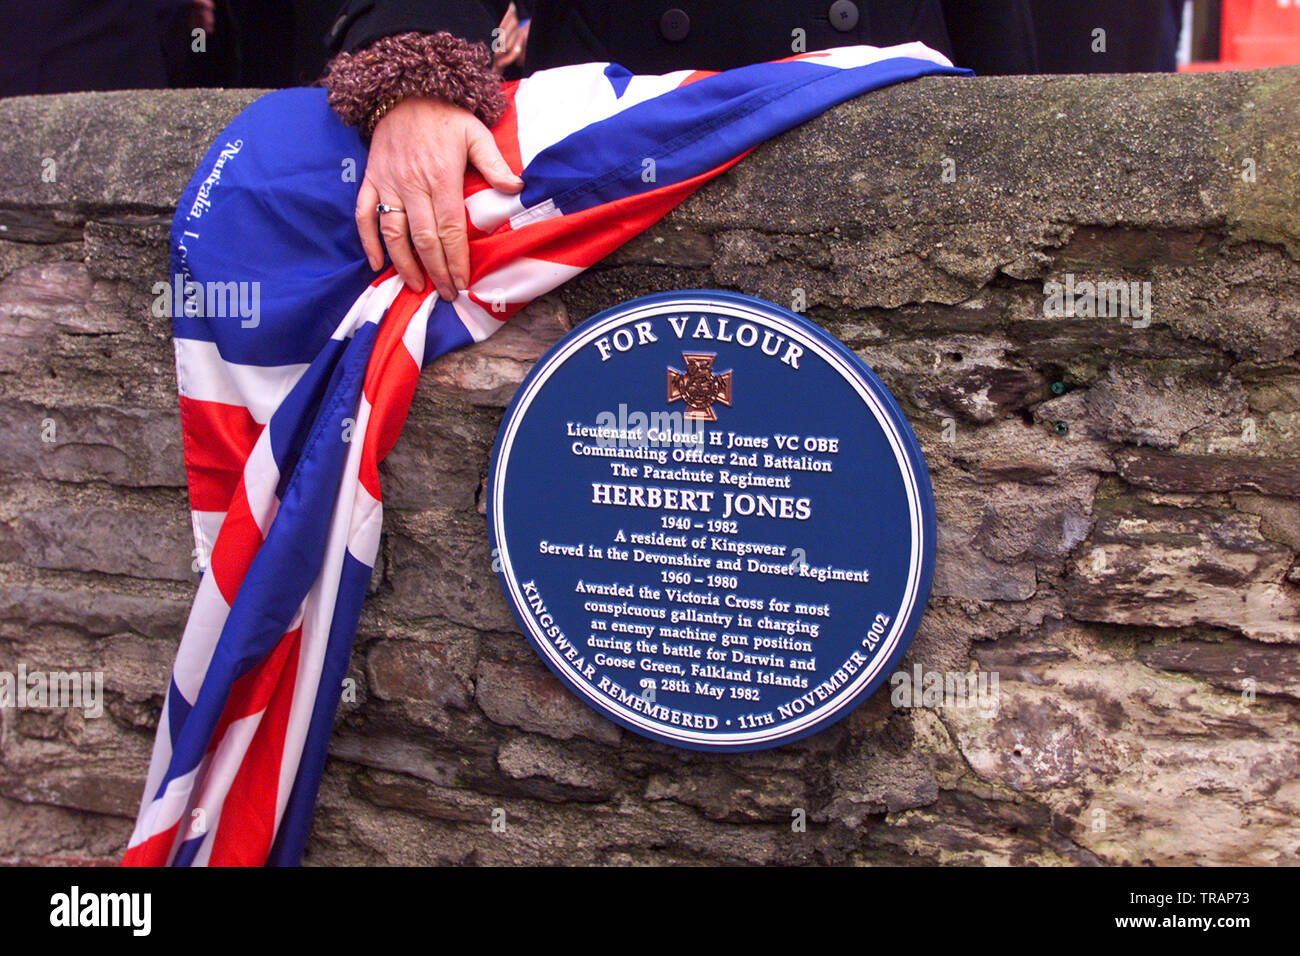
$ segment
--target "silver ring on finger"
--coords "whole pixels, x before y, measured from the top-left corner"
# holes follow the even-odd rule
[[[404,213],[405,210],[399,207],[393,206],[383,202],[379,202],[376,207],[376,211],[380,215],[391,212]]]

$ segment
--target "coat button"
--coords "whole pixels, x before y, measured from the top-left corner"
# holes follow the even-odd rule
[[[676,42],[685,39],[690,30],[690,18],[686,12],[678,8],[671,8],[662,15],[659,22],[659,28],[662,35],[667,40]]]
[[[837,30],[843,32],[851,31],[857,26],[859,18],[859,10],[857,5],[849,0],[836,0],[829,8],[829,19],[832,26]]]

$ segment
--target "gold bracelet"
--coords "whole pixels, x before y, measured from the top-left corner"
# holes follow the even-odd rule
[[[362,129],[363,136],[367,141],[371,138],[377,125],[382,119],[400,100],[400,98],[394,97],[383,102],[368,116]]]

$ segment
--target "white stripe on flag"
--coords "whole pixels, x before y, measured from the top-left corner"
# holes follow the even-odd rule
[[[510,225],[512,229],[518,229],[533,223],[559,218],[562,213],[549,196],[542,202],[527,208],[510,217]]]
[[[485,233],[491,233],[518,213],[524,208],[518,195],[511,195],[489,188],[473,194],[465,200],[467,215],[470,221],[476,228]]]
[[[281,473],[272,448],[271,429],[267,428],[260,433],[246,461],[243,474],[245,495],[250,514],[257,525],[264,540],[279,508],[279,500],[276,493]]]
[[[191,522],[197,551],[196,562],[201,573],[209,570],[212,551],[222,523],[226,515],[226,511],[207,511],[191,510]]]
[[[186,814],[195,779],[202,765],[171,781],[158,799],[152,799],[153,790],[146,791],[146,804],[142,809],[135,828],[128,842],[128,847],[133,847],[172,827]]]
[[[184,700],[192,705],[195,701],[230,610],[211,572],[201,579],[183,634],[173,669],[173,679]],[[168,716],[164,713],[162,720],[166,721]]]
[[[225,800],[231,785],[241,766],[265,713],[264,709],[229,723],[213,754],[206,758],[202,781],[190,812],[192,820],[189,827],[197,833],[203,833],[202,842],[193,862],[194,866],[206,866],[211,853],[214,836],[219,827]],[[202,811],[201,817],[194,817],[195,811]],[[177,845],[184,841],[182,836]]]
[[[196,339],[174,338],[179,394],[189,399],[246,407],[255,422],[265,424],[307,368],[306,363],[277,366],[253,366],[224,361],[215,343]]]
[[[515,99],[520,156],[525,170],[541,152],[576,132],[679,86],[693,71],[683,70],[661,75],[631,76],[620,96],[605,71],[610,64],[599,62],[573,65],[545,70],[523,79],[516,89]],[[581,104],[581,109],[574,109],[574,103]]]
[[[846,69],[864,66],[896,58],[909,58],[925,60],[941,65],[951,67],[952,63],[947,57],[917,41],[886,47],[878,47],[863,45],[857,45],[833,48],[808,55],[806,59],[810,62]]]
[[[472,290],[479,299],[486,302],[503,302],[509,304],[525,304],[555,288],[584,271],[585,267],[572,265],[531,257],[520,257],[482,277],[474,286]]]

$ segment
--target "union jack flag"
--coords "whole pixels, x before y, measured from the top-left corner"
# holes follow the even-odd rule
[[[407,289],[391,269],[376,277],[368,268],[353,223],[358,174],[366,154],[361,140],[330,113],[321,89],[293,89],[267,94],[238,115],[214,142],[182,196],[172,227],[173,329],[186,466],[200,581],[167,689],[139,815],[124,865],[293,865],[305,844],[357,623],[379,543],[382,511],[377,468],[402,429],[422,365],[451,350],[484,340],[527,303],[581,272],[653,223],[759,143],[863,92],[924,75],[966,73],[918,42],[886,49],[855,45],[717,73],[688,71],[646,77],[603,62],[552,69],[505,85],[509,108],[493,132],[499,150],[526,186],[518,196],[499,193],[470,171],[464,184],[471,260],[470,286],[452,303]]]

